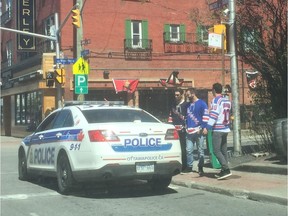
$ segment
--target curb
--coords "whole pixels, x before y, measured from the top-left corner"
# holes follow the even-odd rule
[[[175,185],[176,185],[189,188],[194,189],[202,190],[214,193],[218,193],[223,195],[230,196],[243,199],[247,199],[255,201],[264,202],[274,203],[282,205],[287,205],[288,201],[288,199],[279,197],[271,196],[263,194],[251,192],[246,190],[237,190],[225,189],[217,187],[209,186],[204,184],[200,184],[192,181],[190,182],[186,182],[175,180],[172,179],[171,183]]]
[[[269,167],[270,166],[265,166],[249,164],[244,164],[231,168],[231,170],[240,171],[261,173],[270,174],[283,175],[287,175],[287,166],[285,167],[277,167],[273,166]]]

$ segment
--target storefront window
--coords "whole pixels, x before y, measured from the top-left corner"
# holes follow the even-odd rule
[[[20,94],[16,95],[16,107],[15,112],[16,110],[16,115],[15,124],[18,125],[24,125],[36,122],[37,126],[42,120],[42,92],[36,91],[38,92],[32,92]]]

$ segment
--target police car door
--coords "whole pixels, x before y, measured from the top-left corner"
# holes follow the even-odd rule
[[[33,169],[39,170],[40,172],[44,171],[55,162],[55,148],[53,144],[53,142],[55,139],[51,133],[51,128],[52,130],[53,123],[59,111],[54,111],[56,112],[53,112],[38,126],[36,130],[32,136],[30,141],[30,145],[28,153],[28,159],[27,164],[28,168]]]

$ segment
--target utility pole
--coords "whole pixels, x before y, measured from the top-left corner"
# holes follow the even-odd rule
[[[60,35],[59,28],[59,22],[58,13],[55,13],[54,17],[55,23],[56,34],[55,36],[56,42],[55,40],[56,54],[56,59],[59,59],[60,57],[60,53],[59,36]],[[62,99],[62,95],[63,95],[62,91],[62,87],[60,83],[56,82],[55,81],[56,89],[57,93],[56,94],[57,107],[59,108],[63,106]],[[60,67],[58,63],[57,65],[57,70]]]
[[[233,125],[233,140],[234,154],[235,156],[239,156],[242,154],[241,149],[241,144],[240,140],[241,140],[240,136],[241,132],[240,116],[238,86],[238,66],[236,48],[236,20],[235,22],[236,13],[235,0],[229,0],[229,5],[228,3],[230,13],[229,14],[229,28],[230,56],[231,78],[232,100],[232,109],[234,118]]]
[[[82,15],[83,1],[81,0],[76,0],[76,5],[78,5],[78,9],[80,10],[80,18],[81,16],[80,23],[81,23],[79,28],[77,28],[74,31],[74,47],[76,47],[76,51],[74,55],[76,54],[76,59],[79,59],[81,57],[82,45],[81,43],[83,39],[83,28]],[[84,101],[85,99],[85,98],[84,94],[80,94],[77,96],[77,100],[80,101]],[[75,37],[76,35],[76,39]],[[75,32],[76,31],[76,34]],[[75,82],[75,79],[74,80]]]

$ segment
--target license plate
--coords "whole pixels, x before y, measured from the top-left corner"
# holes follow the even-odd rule
[[[143,162],[145,163],[136,163],[136,172],[139,173],[153,173],[154,171],[154,163],[147,163]]]

